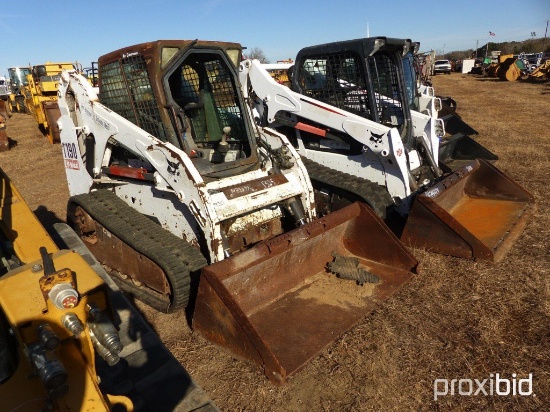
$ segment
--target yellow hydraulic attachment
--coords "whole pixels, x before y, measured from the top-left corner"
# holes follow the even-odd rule
[[[95,367],[95,352],[103,354],[107,363],[116,363],[122,347],[117,332],[105,313],[108,308],[107,292],[104,283],[75,251],[57,251],[50,257],[46,249],[42,248],[44,259],[35,261],[9,272],[0,279],[0,301],[5,323],[10,325],[18,345],[12,361],[13,375],[0,386],[0,390],[3,406],[10,410],[24,411],[51,410],[67,411],[82,410],[111,410],[115,404],[124,405],[127,411],[133,410],[132,402],[127,397],[106,395],[101,392]],[[52,270],[54,262],[62,270]],[[11,336],[7,335],[0,339],[11,340]],[[25,388],[25,397],[21,392],[21,388]],[[17,358],[18,366],[13,365]]]
[[[195,384],[187,372],[162,343],[160,339],[125,297],[74,232],[65,224],[55,224],[56,239],[63,248],[59,249],[6,175],[0,171],[0,411],[26,412],[45,411],[123,411],[143,410],[157,410],[183,412],[197,411],[220,412],[203,390]]]
[[[96,353],[111,365],[117,363],[122,346],[118,333],[108,315],[110,311],[107,286],[78,253],[67,250],[59,250],[9,179],[0,171],[1,254],[0,277],[0,389],[1,409],[8,411],[82,411],[86,410],[107,411],[118,405],[124,410],[133,411],[133,403],[126,396],[112,396],[101,392],[96,367]]]

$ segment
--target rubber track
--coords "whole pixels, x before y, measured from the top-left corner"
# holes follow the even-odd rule
[[[80,206],[98,222],[122,241],[150,259],[160,266],[167,277],[171,290],[171,297],[169,305],[158,293],[142,287],[138,287],[130,281],[125,281],[114,276],[113,278],[122,289],[134,295],[140,300],[160,311],[169,313],[185,307],[189,301],[190,287],[190,273],[198,270],[207,265],[207,260],[197,249],[184,240],[174,235],[128,205],[113,193],[107,190],[99,190],[90,193],[71,197],[69,211],[75,211],[71,204]]]
[[[302,160],[312,181],[316,181],[331,187],[341,189],[353,194],[369,205],[380,218],[385,219],[388,209],[395,205],[385,187],[365,179],[343,172],[335,170],[303,157]]]

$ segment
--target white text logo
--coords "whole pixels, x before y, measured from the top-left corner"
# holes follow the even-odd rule
[[[470,396],[529,396],[533,395],[533,387],[532,374],[530,373],[527,378],[521,379],[517,379],[517,375],[513,373],[511,379],[502,378],[497,372],[496,374],[490,374],[490,377],[482,380],[474,379],[435,379],[433,387],[434,400],[437,401],[438,397],[451,395]]]

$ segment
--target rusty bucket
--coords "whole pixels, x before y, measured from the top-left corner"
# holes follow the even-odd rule
[[[48,126],[48,139],[52,144],[60,142],[60,132],[59,128],[57,124],[57,120],[61,117],[61,113],[57,102],[45,101],[43,104],[45,114]]]
[[[224,348],[237,357],[257,363],[272,382],[284,383],[288,376],[302,368],[307,361],[317,355],[340,335],[350,329],[377,305],[392,295],[416,273],[417,261],[380,219],[365,205],[355,203],[292,231],[203,269],[193,319],[193,328],[210,341]],[[351,266],[366,273],[371,283],[350,279],[332,266],[338,258],[349,259]]]
[[[6,117],[0,113],[0,151],[5,151],[9,149],[9,139],[7,135],[6,128]]]
[[[510,248],[523,230],[534,208],[534,199],[529,193],[501,171],[487,161],[479,159],[472,162],[451,174],[416,198],[400,239],[409,246],[425,248],[430,251],[458,257],[479,259],[498,262]]]
[[[10,106],[9,101],[8,101],[1,99],[0,100],[0,117],[1,115],[4,119],[5,122],[11,115]]]

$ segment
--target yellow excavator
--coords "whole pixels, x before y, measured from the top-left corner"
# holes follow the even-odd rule
[[[0,170],[0,382],[1,409],[5,411],[135,411],[139,410],[188,411],[194,410],[217,411],[216,407],[192,380],[183,368],[171,355],[143,319],[120,292],[101,271],[101,267],[68,226],[63,224],[56,225],[57,244],[39,222],[9,178]],[[57,243],[65,245],[65,249],[59,249]]]

